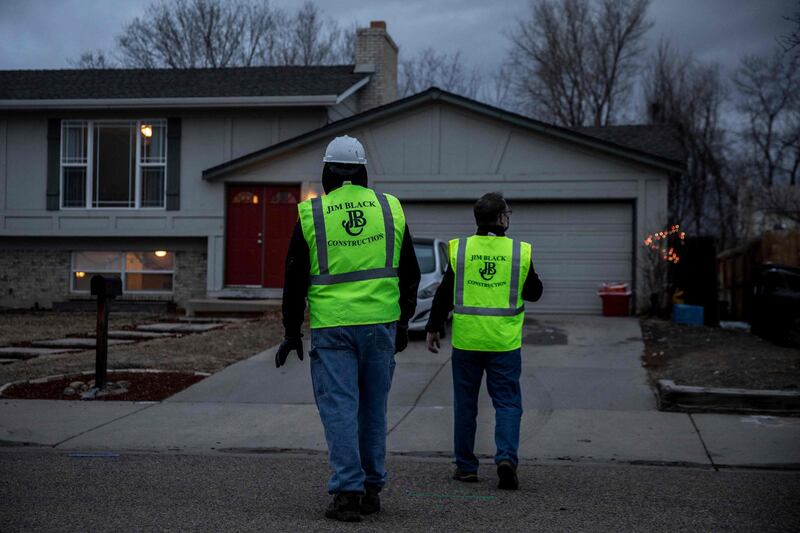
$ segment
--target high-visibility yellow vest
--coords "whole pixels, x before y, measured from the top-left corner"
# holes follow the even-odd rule
[[[346,183],[327,195],[302,202],[298,206],[301,227],[310,252],[311,274],[307,297],[310,309],[311,328],[387,323],[399,320],[400,314],[397,271],[405,225],[405,218],[400,202],[392,195],[375,193],[372,189]]]
[[[452,329],[452,345],[459,349],[481,351],[510,351],[521,347],[524,316],[524,306],[521,294],[531,263],[531,244],[505,237],[477,236],[451,240],[449,249],[451,268],[455,274],[454,295],[454,311]]]

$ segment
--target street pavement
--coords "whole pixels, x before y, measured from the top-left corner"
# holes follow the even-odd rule
[[[584,464],[542,465],[526,462],[520,467],[521,491],[498,491],[492,468],[485,468],[479,484],[465,484],[450,480],[451,466],[448,461],[393,456],[389,459],[390,483],[382,495],[383,511],[359,524],[340,524],[322,517],[329,498],[318,486],[328,472],[324,455],[271,454],[265,455],[126,453],[109,457],[76,456],[61,450],[36,451],[0,451],[0,530],[5,531],[116,531],[627,531],[800,531],[800,473],[753,470]]]
[[[797,477],[800,473],[800,418],[737,415],[660,413],[639,357],[644,349],[637,319],[582,316],[534,315],[526,319],[522,384],[524,409],[520,453],[524,490],[514,496],[498,493],[493,487],[493,412],[484,388],[481,394],[476,450],[487,464],[480,471],[485,481],[471,489],[449,481],[452,440],[452,385],[449,344],[438,355],[427,352],[420,338],[398,356],[389,405],[388,447],[394,472],[386,497],[393,502],[385,515],[369,523],[378,529],[433,529],[454,524],[478,530],[501,524],[506,530],[547,529],[787,529],[799,504]],[[163,402],[81,402],[18,400],[0,400],[0,485],[9,522],[0,521],[0,529],[60,530],[60,519],[78,528],[92,516],[129,529],[234,529],[322,529],[318,514],[325,504],[326,446],[312,392],[307,359],[301,363],[292,355],[286,367],[274,368],[274,347],[231,366]],[[100,511],[74,507],[77,501],[100,503],[106,493],[118,513],[109,518]],[[73,452],[107,452],[110,457],[72,457]],[[46,501],[44,515],[27,504]]]

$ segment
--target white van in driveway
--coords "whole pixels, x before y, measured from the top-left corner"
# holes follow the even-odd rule
[[[414,315],[409,323],[409,331],[423,331],[428,320],[434,295],[441,282],[448,263],[448,243],[439,239],[427,238],[412,238],[421,273],[421,278],[418,293],[417,305]]]

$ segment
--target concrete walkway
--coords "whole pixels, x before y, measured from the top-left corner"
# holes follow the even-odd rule
[[[696,464],[707,466],[747,466],[780,467],[800,465],[800,419],[733,415],[693,415],[659,412],[639,359],[643,346],[637,319],[578,316],[534,316],[526,322],[522,380],[524,409],[520,455],[525,460]],[[28,442],[65,449],[194,451],[280,449],[326,450],[325,441],[312,393],[308,364],[293,357],[282,369],[274,369],[274,348],[229,367],[161,403],[32,401],[0,401],[0,440],[10,443]],[[399,355],[389,405],[389,449],[395,453],[429,456],[450,456],[452,445],[452,399],[449,345],[438,355],[427,352],[419,339]],[[487,457],[493,454],[493,411],[484,389],[481,396],[477,451]]]

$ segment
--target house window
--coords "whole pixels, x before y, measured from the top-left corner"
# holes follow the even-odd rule
[[[166,120],[113,121],[65,120],[62,125],[61,170],[61,205],[65,208],[161,208],[165,207],[166,163]]]
[[[72,252],[71,291],[79,293],[88,293],[90,289],[90,281],[93,275],[100,274],[107,277],[115,277],[122,280],[123,293],[169,293],[173,292],[174,276],[174,253],[162,250],[143,252],[120,252],[90,251]]]

